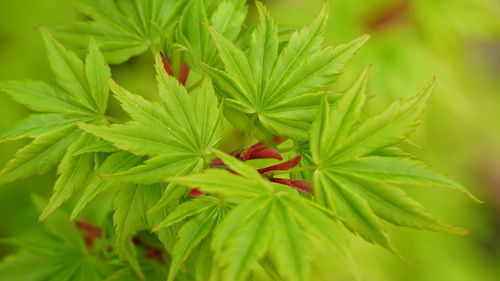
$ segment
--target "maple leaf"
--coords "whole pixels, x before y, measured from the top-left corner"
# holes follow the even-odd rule
[[[369,37],[363,36],[351,42],[335,47],[322,47],[327,17],[327,5],[313,23],[294,33],[283,48],[279,49],[278,28],[262,4],[257,1],[260,21],[252,35],[248,52],[244,52],[214,28],[208,28],[217,45],[220,57],[224,65],[224,70],[206,66],[208,73],[213,79],[217,90],[225,99],[225,113],[237,128],[252,128],[255,135],[263,140],[270,135],[286,136],[295,139],[308,139],[307,131],[313,119],[326,87],[337,80],[347,63],[354,54]],[[330,100],[334,100],[339,96],[330,93]]]
[[[218,67],[222,65],[220,59],[217,55],[217,51],[215,43],[212,39],[205,25],[211,26],[230,40],[234,42],[238,39],[243,26],[244,21],[247,15],[248,7],[244,0],[228,0],[213,2],[214,1],[194,0],[189,3],[181,17],[179,22],[179,26],[176,32],[176,42],[182,46],[185,51],[184,56],[189,65],[203,71],[203,63],[213,67]]]
[[[77,0],[76,4],[79,10],[86,15],[93,19],[90,21],[77,23],[66,27],[54,29],[61,38],[65,38],[72,42],[78,43],[87,42],[89,35],[94,37],[107,58],[108,62],[117,64],[122,63],[133,57],[141,54],[148,50],[153,44],[159,44],[162,37],[169,33],[188,1],[184,0],[103,0],[97,1],[93,0]]]
[[[98,281],[104,279],[114,271],[114,267],[111,262],[102,259],[96,255],[89,253],[85,243],[84,236],[75,224],[69,224],[67,214],[58,211],[40,225],[26,233],[12,237],[2,239],[2,242],[21,247],[21,249],[0,262],[0,276],[5,280],[19,281],[30,280],[55,280],[68,281],[79,280]],[[47,204],[37,197],[33,198],[37,208],[41,209]]]
[[[174,280],[183,263],[189,258],[193,252],[197,257],[211,255],[210,247],[204,246],[204,244],[210,243],[211,234],[217,224],[225,214],[232,204],[228,202],[223,201],[211,196],[202,196],[186,202],[179,205],[162,221],[152,230],[157,231],[178,223],[185,221],[178,233],[178,239],[175,244],[172,254],[172,264],[169,270],[168,281]],[[210,264],[205,266],[211,265],[211,259],[203,261]]]
[[[307,259],[310,240],[309,235],[319,239],[327,246],[337,250],[348,258],[349,254],[342,244],[342,230],[338,227],[336,217],[330,212],[313,202],[300,196],[297,192],[283,185],[270,182],[254,169],[232,156],[216,150],[215,154],[225,162],[236,174],[223,169],[207,169],[203,173],[167,178],[167,181],[199,188],[204,192],[225,198],[238,198],[235,207],[231,208],[214,231],[212,240],[213,256],[213,267],[211,273],[211,280],[245,280],[255,264],[262,258],[268,255],[278,269],[280,275],[287,280],[306,280],[309,268]],[[170,218],[159,227],[181,220],[186,214],[201,213],[207,215],[205,211],[208,207],[206,201],[213,200],[199,198],[195,199],[175,215]]]
[[[160,103],[148,101],[137,95],[131,94],[112,81],[111,88],[127,113],[132,117],[132,121],[122,124],[116,124],[109,126],[96,126],[85,124],[79,124],[84,130],[110,142],[120,149],[130,152],[136,155],[150,157],[143,164],[118,173],[112,173],[109,177],[122,181],[134,183],[157,183],[163,178],[181,174],[187,174],[202,170],[207,164],[208,149],[216,146],[220,139],[220,112],[217,98],[214,93],[210,80],[205,80],[201,87],[189,94],[185,88],[174,77],[170,76],[164,71],[160,57],[158,55],[156,64],[157,76],[160,98]],[[183,193],[170,187],[166,189],[165,200],[171,200],[172,191],[181,197]],[[165,205],[168,201],[161,201],[155,210]]]
[[[310,150],[312,161],[317,167],[313,175],[313,184],[314,200],[339,215],[347,227],[367,240],[393,250],[392,246],[380,219],[401,226],[460,234],[466,234],[466,230],[448,225],[434,218],[418,202],[406,195],[402,188],[413,185],[434,185],[446,187],[466,193],[476,200],[464,187],[431,170],[423,164],[400,153],[396,155],[378,153],[403,141],[414,131],[434,84],[434,81],[418,95],[408,100],[395,102],[381,113],[364,119],[361,118],[361,113],[366,97],[365,91],[368,70],[366,70],[359,79],[337,102],[330,106],[328,102],[324,101],[316,119],[311,127]]]
[[[0,173],[1,177],[0,184],[6,184],[36,174],[42,174],[50,170],[53,166],[58,165],[58,177],[54,187],[54,192],[48,205],[42,214],[41,219],[46,218],[51,212],[65,201],[79,188],[84,185],[93,170],[96,153],[87,153],[81,154],[75,153],[97,140],[93,136],[82,131],[76,126],[76,122],[92,124],[107,124],[104,114],[107,108],[108,99],[110,71],[94,40],[90,41],[88,54],[84,62],[57,42],[46,30],[42,28],[42,33],[48,53],[50,66],[56,77],[57,86],[41,81],[6,81],[0,82],[0,89],[17,101],[40,113],[31,115],[0,135],[0,141],[14,140],[22,138],[34,138],[33,142],[19,150]]]

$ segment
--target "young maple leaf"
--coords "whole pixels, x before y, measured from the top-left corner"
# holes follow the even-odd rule
[[[36,174],[43,174],[58,164],[58,177],[54,187],[54,192],[47,207],[42,214],[41,219],[47,217],[51,212],[65,201],[80,187],[84,185],[94,168],[96,153],[78,153],[96,141],[95,137],[81,130],[76,126],[76,122],[92,124],[107,124],[104,116],[108,101],[110,71],[94,40],[90,41],[88,54],[84,62],[57,42],[46,30],[42,28],[42,33],[48,53],[50,66],[56,77],[57,86],[41,81],[6,81],[0,82],[0,89],[20,103],[39,113],[31,115],[0,135],[0,141],[14,140],[22,138],[34,138],[33,142],[19,150],[0,173],[0,184],[4,184]]]
[[[309,126],[314,117],[326,87],[337,80],[347,63],[369,37],[363,36],[351,42],[335,47],[322,47],[327,17],[327,6],[323,10],[316,21],[294,33],[283,48],[279,49],[278,28],[261,3],[256,1],[260,17],[260,22],[252,34],[249,48],[247,53],[240,49],[213,28],[208,28],[217,45],[220,57],[224,65],[224,71],[206,65],[207,72],[212,76],[218,93],[225,97],[225,113],[237,128],[256,128],[253,133],[259,138],[264,139],[271,135],[287,136],[293,139],[307,139]],[[331,94],[329,99],[334,100],[338,95]]]
[[[411,159],[404,154],[393,155],[382,152],[406,139],[415,129],[434,84],[432,83],[418,95],[408,100],[395,102],[381,113],[362,120],[360,114],[366,98],[365,94],[367,70],[361,77],[331,108],[328,102],[324,101],[316,119],[311,127],[310,150],[313,162],[317,167],[313,175],[314,200],[342,217],[347,227],[367,240],[379,244],[392,250],[392,246],[379,218],[400,226],[459,234],[467,233],[466,230],[448,225],[432,217],[419,203],[407,196],[400,187],[416,185],[437,185],[464,192],[476,200],[464,187],[434,172],[418,161]]]
[[[209,194],[214,194],[222,198],[235,198],[236,206],[229,211],[215,228],[213,236],[212,247],[214,251],[211,275],[214,280],[233,281],[245,280],[254,267],[262,258],[269,257],[276,266],[278,273],[287,280],[305,281],[310,266],[307,259],[310,247],[310,237],[314,237],[326,246],[339,251],[345,258],[350,259],[342,239],[342,229],[338,227],[336,217],[330,212],[311,201],[301,196],[295,191],[283,185],[270,182],[254,169],[232,156],[216,150],[215,154],[237,174],[232,173],[224,169],[209,169],[200,174],[181,176],[166,179],[166,181],[196,187]],[[210,208],[212,199],[204,199],[200,196],[184,207],[157,227],[158,228],[177,222],[189,214],[202,213],[206,214],[205,210]]]
[[[110,63],[122,63],[126,61],[130,58],[141,54],[148,50],[151,45],[160,43],[160,38],[165,37],[176,21],[188,2],[187,0],[94,0],[77,0],[76,3],[79,10],[86,15],[92,18],[92,21],[77,23],[64,28],[56,29],[61,37],[64,37],[74,42],[86,42],[89,35],[92,35],[97,41],[101,49]]]
[[[217,55],[217,48],[205,26],[207,24],[211,26],[228,39],[234,42],[238,39],[244,23],[248,10],[248,6],[244,0],[230,0],[216,1],[192,0],[186,7],[179,21],[179,25],[176,31],[176,40],[185,50],[184,57],[190,66],[196,69],[203,70],[202,63],[206,64],[213,67],[220,67],[221,63],[220,59]]]
[[[68,215],[58,210],[49,218],[26,233],[2,239],[2,242],[21,247],[19,251],[0,261],[0,275],[3,280],[15,281],[36,280],[49,280],[72,281],[77,280],[98,281],[103,280],[113,273],[115,266],[111,261],[104,259],[99,255],[90,252],[86,243],[89,233],[81,230],[81,224],[79,229],[76,224],[68,223]],[[47,204],[40,199],[34,196],[35,205],[40,209]],[[97,233],[98,229],[93,229],[93,238],[101,237],[101,233]]]
[[[158,56],[156,63],[157,76],[160,98],[160,103],[147,101],[140,96],[129,93],[112,81],[111,88],[124,109],[133,120],[123,124],[116,124],[109,126],[97,126],[85,124],[79,125],[86,131],[110,142],[120,149],[141,156],[147,156],[150,158],[142,165],[136,166],[125,171],[108,175],[113,178],[125,182],[145,184],[157,183],[163,178],[181,174],[187,174],[202,170],[207,164],[208,149],[217,145],[220,139],[220,112],[217,98],[214,93],[210,80],[205,79],[201,87],[190,93],[174,77],[170,76],[164,71],[160,56]],[[179,197],[183,194],[178,192]]]
[[[126,184],[122,183],[114,199],[113,204],[114,209],[113,220],[116,236],[114,240],[114,249],[120,258],[125,261],[128,261],[133,269],[139,276],[143,275],[141,268],[136,262],[137,258],[136,250],[132,242],[133,235],[140,230],[148,229],[158,222],[157,217],[146,213],[161,196],[163,188],[160,184],[151,185],[139,184]],[[162,242],[166,242],[165,240],[164,233],[159,233],[158,236]],[[164,246],[168,246],[167,242]]]
[[[178,231],[178,239],[175,244],[172,254],[172,263],[169,271],[168,280],[174,280],[183,263],[191,256],[204,257],[201,264],[197,266],[199,270],[206,271],[211,268],[212,258],[207,258],[212,256],[211,250],[208,246],[211,241],[211,235],[214,229],[230,207],[234,205],[230,200],[221,200],[216,197],[205,195],[183,203],[178,206],[152,230],[156,232],[181,222],[186,221]],[[203,274],[197,270],[196,274]],[[210,271],[206,272],[209,277]]]

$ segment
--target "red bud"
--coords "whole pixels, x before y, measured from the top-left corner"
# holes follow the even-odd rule
[[[146,258],[152,260],[156,260],[160,263],[165,265],[165,261],[163,257],[162,250],[157,248],[148,247],[147,249]]]
[[[189,66],[185,63],[183,62],[181,66],[181,68],[179,76],[179,82],[183,85],[185,85],[187,81],[190,71],[190,70]]]
[[[84,221],[77,221],[76,224],[77,228],[81,231],[84,237],[85,242],[88,247],[92,247],[94,242],[97,238],[101,237],[102,233],[102,229],[101,228]]]
[[[192,197],[199,197],[205,194],[203,193],[205,192],[203,192],[197,188],[194,188],[190,190],[188,195]]]
[[[281,170],[288,170],[293,168],[297,166],[300,162],[302,158],[302,157],[300,154],[290,160],[279,164],[264,168],[260,169],[258,169],[258,172],[262,174],[270,171]]]
[[[166,56],[162,53],[161,52],[161,57],[164,68],[168,75],[172,76],[173,75],[173,71],[171,66]]]
[[[312,194],[312,187],[311,183],[305,180],[295,179],[289,179],[273,178],[268,179],[272,182],[278,183],[280,184],[287,185],[298,190],[308,194]]]
[[[248,155],[248,156],[247,160],[256,159],[274,159],[281,160],[283,159],[280,153],[276,150],[268,148],[263,149],[257,150]],[[246,160],[241,159],[244,161]]]

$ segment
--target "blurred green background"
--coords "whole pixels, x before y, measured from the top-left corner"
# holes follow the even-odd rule
[[[432,164],[437,169],[464,184],[486,203],[478,205],[459,194],[432,188],[407,190],[414,196],[421,200],[430,211],[443,220],[471,229],[471,234],[464,237],[390,227],[390,232],[402,254],[412,262],[408,263],[378,248],[357,239],[352,239],[352,244],[361,274],[365,280],[376,281],[479,281],[500,281],[500,0],[328,0],[331,12],[328,30],[328,44],[339,44],[366,33],[373,35],[371,40],[356,57],[336,87],[341,88],[351,82],[367,64],[374,64],[368,91],[372,96],[368,110],[377,111],[394,99],[415,95],[433,76],[437,76],[438,86],[427,109],[423,124],[406,148]],[[82,18],[69,0],[0,0],[0,79],[53,79],[48,67],[43,44],[36,26],[58,26]],[[55,171],[46,176],[34,177],[0,188],[0,238],[28,230],[36,222],[37,214],[29,198],[32,192],[47,198],[54,179]],[[266,0],[265,2],[278,22],[294,27],[300,26],[315,18],[324,0]],[[115,79],[134,92],[149,94],[154,91],[152,62],[149,54],[112,69]],[[4,130],[29,112],[2,94],[0,98],[0,130]],[[342,264],[326,263],[314,270],[326,280],[354,280]],[[4,164],[24,142],[0,144],[0,164]],[[0,244],[0,257],[12,250]]]

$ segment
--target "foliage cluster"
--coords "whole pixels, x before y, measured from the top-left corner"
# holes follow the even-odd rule
[[[32,137],[32,142],[19,150],[0,173],[0,183],[5,184],[57,168],[58,175],[52,195],[47,204],[35,199],[41,210],[40,220],[45,222],[39,231],[5,240],[23,248],[0,263],[0,275],[12,280],[286,280],[294,281],[312,280],[315,244],[328,248],[332,258],[339,258],[355,269],[355,259],[349,253],[347,238],[353,234],[398,254],[390,240],[384,224],[465,235],[466,230],[446,224],[435,218],[404,191],[411,186],[439,186],[462,192],[476,200],[465,188],[436,172],[398,147],[416,128],[434,85],[434,80],[414,98],[395,102],[380,113],[368,116],[364,113],[368,67],[349,88],[339,92],[329,90],[358,49],[367,41],[368,35],[337,46],[323,46],[328,5],[312,23],[296,31],[289,30],[275,23],[263,5],[256,1],[260,21],[254,25],[246,25],[248,6],[244,0],[100,0],[77,0],[78,8],[92,20],[55,30],[58,36],[75,44],[88,44],[86,57],[82,59],[61,44],[45,29],[41,30],[56,83],[29,80],[0,82],[0,89],[18,102],[37,112],[20,121],[0,136],[0,142]],[[120,64],[150,49],[154,52],[158,91],[157,100],[148,100],[123,88],[111,79],[112,73],[107,63]],[[84,217],[88,205],[102,197],[114,199],[101,211],[111,216],[99,227]],[[220,145],[230,127],[241,131],[243,138],[232,152],[223,152]],[[108,105],[110,98],[119,102],[130,120],[121,120],[109,114]],[[57,208],[74,198],[73,210],[67,214]]]

